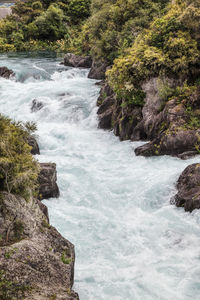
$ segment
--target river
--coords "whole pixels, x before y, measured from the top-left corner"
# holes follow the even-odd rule
[[[28,54],[24,55],[5,55],[0,55],[0,66],[6,66],[16,71],[16,79],[8,80],[0,78],[0,112],[16,120],[37,122],[38,128],[38,137],[41,153],[37,158],[40,162],[53,162],[57,163],[58,179],[61,195],[59,199],[44,200],[49,210],[51,224],[57,228],[63,236],[70,240],[75,246],[76,253],[75,282],[74,288],[79,294],[81,300],[199,300],[200,290],[200,211],[195,211],[191,214],[170,204],[170,198],[176,193],[175,182],[186,166],[194,162],[199,162],[199,157],[185,161],[167,156],[150,158],[138,157],[134,155],[134,148],[142,143],[122,142],[111,132],[104,131],[97,128],[96,101],[99,91],[99,87],[94,81],[87,78],[88,70],[74,69],[65,67],[59,64],[61,59],[49,54],[40,56]],[[35,113],[31,112],[31,106],[33,98],[43,103],[43,108]]]

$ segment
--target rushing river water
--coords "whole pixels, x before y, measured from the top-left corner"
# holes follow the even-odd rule
[[[10,56],[0,55],[0,66],[6,66],[16,71],[16,80],[10,80],[0,79],[0,112],[5,114],[17,120],[25,121],[29,120],[36,121],[38,125],[38,133],[41,155],[36,158],[43,162],[56,162],[58,173],[58,183],[61,193],[60,199],[52,199],[44,201],[49,210],[51,224],[55,226],[61,233],[75,245],[76,255],[75,284],[74,289],[80,294],[80,300],[181,300],[200,300],[200,212],[186,213],[170,204],[170,199],[175,193],[175,183],[179,175],[188,164],[199,161],[199,157],[186,161],[166,156],[153,158],[135,157],[133,149],[140,143],[121,142],[112,133],[97,129],[96,105],[99,89],[94,80],[87,79],[87,70],[74,69],[65,67],[59,64],[60,60],[53,57]],[[31,106],[33,98],[43,103],[43,108],[37,112],[31,113]]]

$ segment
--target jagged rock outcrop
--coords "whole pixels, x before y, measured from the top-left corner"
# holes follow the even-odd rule
[[[142,119],[142,107],[136,107],[124,105],[122,100],[117,98],[112,90],[106,82],[102,88],[98,99],[96,104],[100,107],[97,112],[99,120],[99,128],[106,129],[113,129],[115,134],[115,135],[119,136],[120,140],[125,140],[129,139],[134,140],[138,140],[143,139],[143,135],[142,130],[137,130],[137,125]]]
[[[178,180],[177,185],[178,192],[175,197],[175,202],[176,206],[180,207],[184,207],[185,211],[187,211],[191,212],[195,209],[199,209],[200,207],[200,164],[193,164],[191,165],[190,165],[185,169],[181,175]]]
[[[6,67],[0,67],[0,77],[2,77],[6,79],[8,79],[12,76],[14,76],[14,72]]]
[[[74,67],[87,68],[91,68],[92,64],[92,58],[90,56],[86,56],[84,57],[76,55],[72,53],[67,53],[64,58],[64,65],[67,66]]]
[[[32,198],[27,201],[24,198],[3,192],[0,196],[0,234],[1,238],[0,243],[0,299],[16,299],[39,300],[59,299],[66,300],[78,300],[78,295],[72,289],[74,277],[74,259],[75,261],[74,247],[71,243],[62,237],[55,228],[49,225],[47,218],[38,204],[37,200]]]
[[[105,79],[105,74],[108,66],[105,62],[99,61],[94,60],[91,67],[90,71],[88,75],[88,78],[92,79],[101,80]]]
[[[55,198],[59,197],[59,190],[58,186],[56,182],[57,181],[57,177],[56,164],[54,163],[40,163],[40,173],[38,178],[39,186],[39,196],[40,200],[45,199],[51,198]]]
[[[31,152],[32,155],[40,154],[39,146],[35,137],[31,135],[28,137],[28,145],[32,147]]]
[[[157,155],[171,155],[180,157],[181,159],[185,159],[196,154],[200,153],[200,112],[199,108],[200,102],[200,87],[191,95],[188,103],[180,100],[177,96],[169,99],[164,99],[160,94],[159,86],[160,82],[160,78],[153,78],[143,83],[142,90],[145,94],[145,97],[143,106],[136,105],[133,103],[129,103],[120,98],[116,97],[114,93],[109,87],[106,82],[102,88],[97,103],[98,107],[99,127],[105,129],[113,129],[115,135],[119,136],[120,140],[125,140],[129,139],[133,141],[144,140],[150,140],[150,142],[135,149],[136,155],[150,156]],[[175,89],[177,85],[180,86],[181,82],[177,80],[164,78],[164,80],[169,89]]]

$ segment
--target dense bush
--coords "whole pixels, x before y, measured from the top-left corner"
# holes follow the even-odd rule
[[[168,12],[162,17],[157,19],[151,24],[150,28],[143,31],[136,39],[131,48],[126,51],[126,54],[115,60],[113,68],[107,72],[109,82],[117,94],[121,93],[128,98],[130,94],[135,92],[141,85],[144,80],[154,76],[163,76],[179,78],[184,82],[185,80],[192,81],[200,75],[200,49],[199,34],[196,29],[200,27],[200,5],[199,1],[186,0],[182,1],[177,0],[176,2],[172,4]]]
[[[80,30],[82,23],[90,14],[90,0],[74,0],[52,1],[48,0],[34,1],[30,0],[25,2],[20,1],[12,8],[13,14],[0,21],[0,52],[9,51],[19,51],[30,50],[34,44],[33,50],[42,50],[40,49],[49,50],[53,50],[61,48],[63,51],[70,47],[71,40],[73,39],[73,33]]]
[[[111,63],[113,62],[114,58],[118,57],[126,48],[130,46],[137,35],[145,28],[147,28],[150,22],[158,14],[162,14],[163,9],[168,1],[148,0],[105,0],[101,1],[97,0],[93,0],[91,7],[91,16],[83,28],[80,38],[80,47],[82,47],[83,51],[88,50],[92,53],[93,56],[103,59]]]
[[[9,119],[0,115],[0,190],[15,193],[20,195],[28,199],[32,193],[36,193],[37,191],[38,164],[32,156],[30,152],[31,148],[27,143],[28,137],[30,133],[30,130],[34,129],[34,126],[31,127],[29,123],[27,128],[22,124],[13,122]]]

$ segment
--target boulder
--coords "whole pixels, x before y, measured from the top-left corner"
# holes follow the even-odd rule
[[[39,146],[35,137],[31,135],[28,137],[28,145],[32,147],[31,152],[32,155],[40,154]]]
[[[2,77],[6,79],[8,79],[12,76],[14,76],[14,72],[6,67],[0,67],[0,77]]]
[[[86,57],[76,55],[71,53],[67,53],[64,58],[64,65],[67,66],[74,67],[87,68],[91,68],[92,64],[92,58],[89,56],[84,56]]]
[[[161,134],[151,142],[141,146],[135,149],[135,154],[138,156],[145,156],[166,155],[178,156],[181,158],[185,158],[183,157],[185,156],[180,154],[189,153],[198,154],[199,152],[199,146],[200,129],[198,130],[180,130],[172,132],[165,132]]]
[[[36,112],[42,109],[44,106],[43,102],[36,100],[38,99],[33,99],[32,102],[31,108],[31,112]]]
[[[57,183],[57,177],[56,164],[54,163],[40,163],[40,173],[38,178],[39,186],[39,195],[40,200],[44,199],[53,198],[58,198],[59,196],[59,189]]]
[[[200,207],[200,164],[192,164],[187,167],[183,172],[179,178],[177,184],[178,193],[176,195],[174,200],[177,207],[182,207],[187,211],[191,212],[195,209],[199,209]]]
[[[108,66],[105,62],[99,61],[93,61],[92,66],[88,75],[88,78],[92,79],[101,80],[105,79],[105,74]]]
[[[78,294],[73,291],[72,287],[74,280],[74,266],[75,256],[74,247],[69,241],[62,237],[56,229],[49,224],[48,219],[38,204],[37,200],[32,198],[27,201],[22,197],[10,194],[1,192],[0,227],[0,295],[0,299],[23,299],[27,300],[38,299],[44,300],[48,299],[73,300],[78,300]]]

